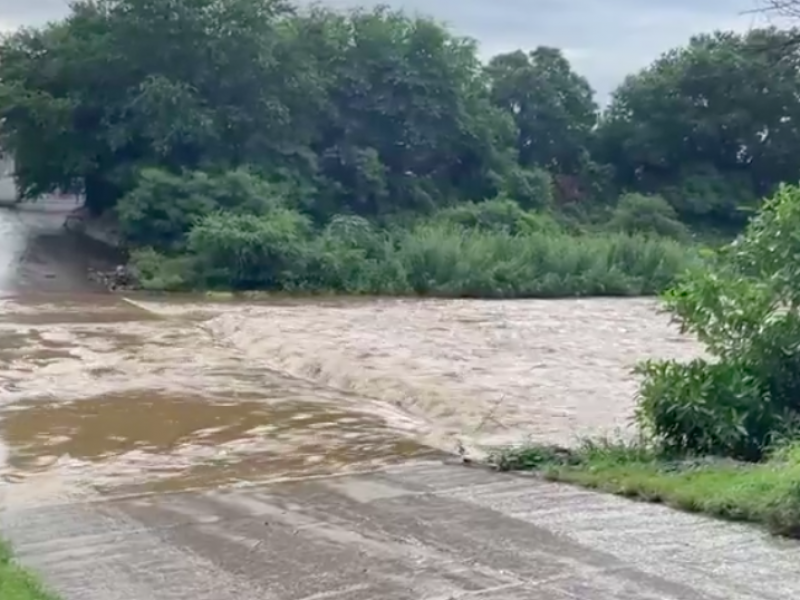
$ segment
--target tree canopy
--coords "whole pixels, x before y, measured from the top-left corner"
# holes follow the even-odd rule
[[[620,185],[645,190],[665,189],[672,203],[687,218],[710,216],[718,220],[736,220],[736,209],[772,191],[779,182],[797,180],[800,173],[800,156],[795,150],[800,144],[800,54],[782,52],[785,46],[797,32],[772,29],[752,30],[745,34],[721,32],[693,37],[686,47],[670,51],[640,73],[629,76],[615,92],[599,129],[598,140],[603,158],[614,165]]]
[[[611,214],[619,197],[658,196],[689,226],[740,227],[759,199],[800,174],[800,54],[784,50],[799,32],[769,28],[744,33],[720,32],[699,35],[623,81],[603,110],[586,78],[577,73],[560,49],[543,47],[502,54],[482,64],[476,42],[454,33],[436,21],[383,8],[347,11],[293,5],[284,0],[78,0],[65,20],[7,35],[0,46],[0,135],[4,149],[15,158],[19,188],[28,198],[57,189],[83,191],[89,207],[98,213],[114,207],[141,183],[153,182],[153,168],[172,176],[196,172],[216,174],[243,169],[263,180],[294,209],[321,225],[339,213],[378,219],[400,214],[426,214],[453,205],[506,197],[526,208],[584,215]],[[636,207],[662,206],[644,199]]]

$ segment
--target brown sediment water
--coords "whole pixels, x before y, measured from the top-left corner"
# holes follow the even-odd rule
[[[216,400],[208,397],[183,397],[150,391],[93,397],[74,402],[45,402],[21,403],[0,422],[0,434],[13,450],[7,464],[7,476],[12,481],[60,468],[90,476],[84,482],[96,489],[157,490],[214,485],[250,479],[254,480],[339,470],[353,465],[428,454],[430,450],[393,434],[380,419],[326,405],[302,401],[270,401],[266,398]]]
[[[95,293],[41,274],[41,268],[64,273],[48,263],[46,251],[35,267],[21,262],[24,286],[9,286],[0,306],[0,502],[54,501],[65,496],[140,490],[175,489],[367,468],[463,446],[473,450],[489,444],[515,442],[528,438],[566,444],[585,434],[624,432],[628,426],[636,385],[630,370],[638,360],[650,357],[697,357],[698,347],[679,335],[649,299],[512,301],[325,299],[284,299],[254,301],[129,297]]]
[[[0,338],[12,342],[0,345],[0,437],[8,449],[1,475],[12,495],[23,492],[26,502],[40,481],[57,482],[69,493],[214,485],[246,479],[264,479],[372,466],[432,452],[412,437],[417,424],[393,406],[364,407],[357,397],[314,387],[257,365],[249,366],[247,356],[214,340],[195,315],[185,319],[158,317],[121,299],[108,296],[84,296],[79,304],[61,306],[50,298],[5,298],[2,302],[5,318],[0,324]],[[9,316],[17,310],[27,317],[18,324]],[[95,323],[88,316],[93,314],[102,315]],[[43,316],[38,325],[32,314]],[[120,319],[109,318],[115,310]]]

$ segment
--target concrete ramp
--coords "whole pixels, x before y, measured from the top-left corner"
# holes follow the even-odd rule
[[[67,200],[40,201],[3,209],[0,202],[0,292],[81,292],[103,289],[100,285],[89,283],[87,275],[90,270],[108,270],[123,261],[121,253],[98,241],[69,232],[64,227],[65,218],[77,205]]]
[[[776,541],[756,530],[517,476],[430,462],[391,468],[377,472],[228,489],[125,498],[90,504],[77,503],[0,512],[0,529],[14,542],[24,563],[38,569],[66,600],[523,600],[784,600],[800,597],[800,545]]]

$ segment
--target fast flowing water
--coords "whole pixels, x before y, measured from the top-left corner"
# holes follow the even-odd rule
[[[587,433],[615,433],[628,427],[636,384],[629,370],[643,357],[695,357],[698,348],[676,332],[648,299],[597,299],[552,301],[338,300],[214,301],[89,293],[70,259],[58,232],[38,218],[0,212],[0,264],[0,281],[7,292],[0,301],[0,483],[6,502],[53,500],[75,495],[202,486],[364,468],[439,451],[534,439],[566,444]]]

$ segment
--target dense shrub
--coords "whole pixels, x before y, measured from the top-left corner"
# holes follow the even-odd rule
[[[662,196],[630,193],[621,197],[614,211],[610,224],[612,229],[629,233],[654,234],[681,240],[688,238],[688,230],[685,225],[680,222],[676,211]]]
[[[714,223],[721,225],[729,222],[740,226],[749,215],[749,211],[758,204],[758,197],[754,192],[749,172],[721,172],[716,168],[705,165],[696,165],[691,168],[683,168],[675,182],[661,187],[660,193],[683,219],[692,222],[707,224]]]
[[[302,277],[304,263],[307,255],[310,224],[307,218],[296,212],[282,208],[277,208],[264,215],[236,214],[221,212],[204,217],[188,234],[187,249],[194,258],[199,278],[209,287],[228,287],[247,290],[262,289],[273,289],[285,287],[296,277]]]
[[[774,409],[764,381],[747,364],[726,361],[714,363],[698,359],[687,364],[671,361],[651,361],[639,366],[638,373],[644,375],[644,382],[640,391],[639,413],[641,422],[650,428],[661,440],[663,449],[670,454],[704,454],[728,456],[748,460],[757,460],[785,425],[784,415]]]
[[[515,234],[525,234],[541,232],[558,232],[560,228],[556,221],[548,214],[526,211],[516,202],[504,197],[497,198],[478,203],[472,202],[459,204],[449,208],[441,210],[433,217],[435,221],[445,224],[458,225],[467,228],[474,228],[486,231],[505,232]]]
[[[745,459],[759,459],[775,435],[784,435],[794,424],[800,411],[800,260],[800,187],[782,187],[749,225],[743,235],[706,262],[705,267],[692,269],[666,296],[666,305],[685,331],[696,335],[716,362],[697,362],[686,365],[669,362],[650,362],[640,369],[644,375],[638,415],[641,422],[664,446],[690,452],[712,452]]]
[[[193,275],[193,269],[194,261],[193,257],[184,255],[174,256],[166,256],[149,247],[134,250],[131,254],[131,265],[138,281],[145,289],[161,291],[179,291],[191,286]]]
[[[504,178],[502,185],[502,192],[526,209],[545,209],[552,205],[554,198],[554,185],[552,176],[545,170],[537,168],[526,169],[522,167],[511,169]]]
[[[271,184],[244,170],[225,171],[219,174],[210,174],[198,171],[178,175],[156,169],[145,169],[140,174],[135,188],[121,199],[117,207],[121,230],[127,242],[133,245],[150,246],[166,249],[181,249],[185,243],[188,232],[200,219],[219,210],[229,211],[233,214],[263,214],[278,205],[278,195]]]
[[[380,230],[367,220],[357,217],[339,215],[335,217],[311,243],[302,280],[295,282],[296,286],[306,291],[326,291],[359,294],[379,293],[406,294],[408,290],[405,274],[395,257],[393,239],[389,232]]]

